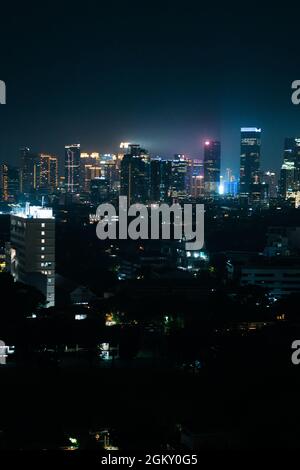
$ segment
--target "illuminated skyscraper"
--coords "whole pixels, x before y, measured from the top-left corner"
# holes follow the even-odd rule
[[[19,169],[4,163],[0,167],[0,196],[2,201],[9,202],[16,202],[20,191],[20,186]]]
[[[292,161],[285,161],[282,166],[280,171],[279,188],[279,192],[282,197],[286,199],[290,193],[294,192],[295,182],[295,163]]]
[[[180,154],[176,154],[172,162],[172,167],[171,190],[171,196],[174,198],[186,198],[188,191],[188,171],[190,160],[184,155]]]
[[[236,197],[238,193],[238,183],[233,173],[232,169],[228,168],[227,168],[225,173],[224,184],[224,193],[229,196]]]
[[[204,195],[204,168],[203,161],[195,159],[192,162],[190,178],[190,195],[194,198],[198,198]]]
[[[268,198],[276,198],[277,196],[277,184],[276,173],[272,171],[267,171],[262,174],[263,184],[267,186],[267,190]]]
[[[80,189],[85,192],[90,192],[90,183],[92,179],[97,178],[101,176],[100,161],[100,156],[98,152],[94,152],[90,154],[88,153],[80,153]]]
[[[162,202],[167,200],[169,196],[171,187],[172,167],[172,162],[170,161],[164,160],[158,157],[159,158],[152,159],[150,163],[150,198],[151,202]]]
[[[41,189],[45,189],[51,192],[55,191],[58,185],[58,161],[57,157],[50,155],[44,154],[40,154],[40,164],[39,187]]]
[[[34,193],[38,189],[39,185],[40,177],[40,160],[39,155],[31,152],[29,148],[25,147],[20,149],[21,163],[21,183],[20,188],[22,193],[28,197]]]
[[[160,202],[161,200],[161,181],[162,177],[161,173],[162,169],[161,159],[153,159],[150,163],[150,198],[152,202]]]
[[[240,165],[240,196],[245,197],[251,197],[254,195],[258,194],[259,190],[258,186],[260,183],[259,173],[260,167],[261,141],[261,129],[253,127],[246,128],[241,128],[241,142]]]
[[[141,149],[139,145],[131,144],[130,143],[129,148],[130,153],[125,154],[121,162],[121,185],[120,194],[128,197],[128,204],[147,202],[149,198],[150,166],[149,156],[145,150]]]
[[[287,168],[291,169],[292,165],[294,168],[293,183],[289,182],[289,187],[293,189],[293,191],[300,191],[300,138],[291,137],[285,139],[284,145],[283,166],[283,170]]]
[[[69,193],[76,194],[80,192],[80,183],[81,179],[80,170],[80,144],[69,145],[65,146],[65,184],[66,192]]]
[[[205,194],[209,196],[214,196],[218,194],[219,187],[220,183],[221,155],[221,145],[219,141],[213,141],[207,140],[204,144],[204,186]]]

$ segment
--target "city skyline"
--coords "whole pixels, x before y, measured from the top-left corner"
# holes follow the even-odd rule
[[[119,153],[124,143],[138,143],[141,148],[146,148],[151,159],[160,158],[168,160],[173,160],[178,155],[183,155],[193,160],[199,160],[204,162],[205,158],[206,143],[215,141],[222,143],[221,162],[221,174],[225,174],[229,167],[237,177],[240,172],[241,142],[241,133],[242,129],[253,128],[259,129],[262,136],[260,144],[260,171],[273,171],[279,173],[285,158],[285,141],[292,139],[299,139],[298,134],[293,135],[289,133],[284,136],[278,148],[278,161],[274,164],[268,166],[264,153],[264,143],[265,131],[257,126],[253,127],[249,125],[238,128],[237,138],[235,139],[234,146],[238,148],[238,152],[234,158],[229,159],[224,156],[224,147],[223,142],[214,137],[205,137],[199,141],[198,153],[177,152],[174,146],[174,151],[167,154],[160,152],[154,152],[140,140],[134,140],[124,139],[120,144],[120,140],[116,141],[112,147],[102,150],[101,147],[95,147],[90,144],[84,145],[81,140],[68,141],[69,143],[64,142],[63,146],[56,153],[43,146],[42,149],[30,146],[21,145],[17,150],[17,154],[12,162],[10,159],[2,159],[0,154],[0,164],[3,163],[10,165],[13,167],[18,167],[20,163],[20,150],[27,149],[36,155],[45,155],[52,156],[58,159],[58,170],[62,175],[65,171],[64,167],[65,157],[65,152],[67,147],[77,146],[81,149],[81,153],[88,155],[115,155]],[[228,164],[231,160],[232,165]]]

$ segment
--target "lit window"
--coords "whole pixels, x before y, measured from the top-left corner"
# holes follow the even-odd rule
[[[41,239],[41,243],[44,244],[45,243],[45,239]]]
[[[41,247],[41,251],[45,251],[45,247]]]
[[[45,223],[41,223],[41,227],[44,228],[45,228]]]
[[[43,255],[41,255],[41,259],[44,259],[46,257]]]
[[[45,235],[45,231],[42,231],[41,234],[41,236],[44,236]]]

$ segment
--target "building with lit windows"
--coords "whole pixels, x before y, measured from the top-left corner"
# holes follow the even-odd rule
[[[282,165],[280,172],[279,187],[279,192],[281,196],[285,199],[287,199],[292,192],[294,191],[295,173],[295,163],[292,161],[285,161]]]
[[[109,188],[109,184],[108,180],[104,177],[99,177],[91,180],[90,185],[90,189],[91,203],[96,205],[107,202],[109,201],[109,197],[110,193]]]
[[[15,280],[34,286],[45,295],[47,308],[55,305],[55,220],[51,208],[32,206],[26,203],[26,207],[19,210],[11,215],[11,222],[10,241],[6,247],[6,265],[7,269],[13,276]]]
[[[19,169],[10,165],[4,163],[4,164],[0,165],[0,196],[2,201],[7,202],[16,202],[18,198],[20,190],[20,186]]]
[[[65,188],[67,193],[78,194],[80,191],[81,174],[80,173],[80,144],[69,145],[65,146]]]
[[[260,168],[261,146],[261,129],[254,127],[243,127],[241,130],[241,141],[240,164],[240,197],[244,197],[250,199],[256,199],[260,193],[260,178],[259,174]]]
[[[285,138],[284,147],[284,154],[283,163],[294,163],[294,174],[293,191],[300,191],[300,138],[295,137]]]
[[[171,185],[172,167],[172,161],[164,160],[158,157],[151,160],[150,165],[150,198],[151,202],[162,202],[167,201],[170,194]]]
[[[242,286],[247,285],[254,285],[263,287],[275,297],[281,297],[300,292],[300,260],[287,258],[288,259],[270,259],[267,261],[263,258],[241,268],[240,283]]]
[[[183,199],[187,197],[188,179],[188,172],[189,164],[190,160],[184,155],[176,154],[172,162],[172,167],[171,190],[171,196],[176,199]]]
[[[89,192],[90,187],[90,183],[92,179],[97,178],[101,176],[100,161],[100,156],[98,152],[94,152],[90,154],[82,152],[80,155],[80,189],[85,192]]]
[[[289,197],[290,193],[294,192],[298,192],[300,189],[300,138],[291,137],[285,139],[284,143],[284,147],[283,162],[280,173],[279,184],[279,192],[281,196],[285,199]]]
[[[28,147],[20,148],[21,164],[21,182],[20,187],[21,193],[25,195],[27,198],[31,195],[38,189],[40,180],[40,158],[38,154],[32,153]]]
[[[121,162],[121,171],[120,175],[121,183],[120,194],[123,196],[127,196],[128,200],[128,204],[141,203],[147,202],[149,198],[150,166],[149,156],[145,150],[141,149],[139,145],[131,144],[129,146],[129,153],[125,154]]]
[[[204,144],[204,191],[207,196],[213,196],[217,195],[219,191],[220,181],[221,157],[221,145],[219,141],[213,141],[207,140]]]
[[[198,198],[204,195],[204,168],[203,161],[197,159],[193,159],[192,162],[190,170],[189,179],[189,194],[194,198]]]
[[[58,160],[56,156],[45,154],[40,154],[40,166],[39,185],[39,189],[45,189],[50,192],[55,191],[58,186]]]
[[[267,171],[263,173],[262,178],[262,182],[267,188],[267,192],[268,198],[276,198],[277,196],[277,182],[276,173],[272,171]]]

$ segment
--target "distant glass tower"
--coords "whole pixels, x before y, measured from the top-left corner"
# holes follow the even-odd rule
[[[150,163],[148,154],[145,150],[141,149],[139,145],[131,144],[129,146],[129,153],[125,154],[121,162],[121,185],[120,194],[123,196],[127,196],[128,200],[128,204],[140,203],[144,203],[149,200],[150,172]]]
[[[80,187],[81,191],[88,192],[90,191],[90,183],[92,179],[97,178],[104,175],[101,175],[100,160],[100,156],[98,152],[94,152],[90,154],[86,153],[80,153]]]
[[[32,153],[28,147],[20,148],[21,166],[21,192],[28,197],[34,193],[38,189],[39,185],[40,177],[40,159],[38,154]]]
[[[151,160],[150,165],[150,198],[151,202],[162,202],[167,200],[170,192],[171,184],[172,165],[171,161],[164,160],[160,158],[156,158]]]
[[[260,181],[259,173],[260,167],[261,143],[261,129],[253,127],[245,127],[241,129],[241,143],[240,166],[240,196],[245,197],[251,197],[258,194]]]
[[[221,156],[221,143],[218,141],[213,141],[207,140],[204,144],[204,186],[205,194],[209,196],[213,196],[218,194],[220,183]]]
[[[161,159],[153,159],[150,163],[150,198],[152,202],[159,202],[161,199],[161,172],[162,170]]]
[[[184,155],[176,154],[172,162],[172,168],[171,191],[171,196],[175,198],[186,198],[187,194],[188,186],[188,172],[189,164],[190,160]]]
[[[45,154],[40,154],[40,175],[39,188],[44,189],[52,193],[58,186],[58,161],[57,157],[51,155]]]
[[[162,160],[161,165],[162,163],[161,170],[161,200],[166,202],[169,198],[171,193],[172,175],[172,162],[169,160]]]
[[[273,171],[267,171],[263,173],[262,177],[263,183],[267,188],[267,194],[268,198],[276,198],[277,196],[277,184],[276,173]]]
[[[190,178],[190,192],[189,190],[190,195],[194,198],[198,198],[204,195],[204,168],[203,161],[201,160],[195,159],[193,160],[192,161],[191,170],[189,178]]]
[[[285,198],[284,194],[285,190],[284,187],[286,187],[286,192],[296,191],[300,191],[300,138],[293,137],[285,138],[284,147],[283,164],[281,170],[281,175],[280,180],[282,180],[280,184],[281,188],[281,193]],[[284,180],[286,180],[286,185],[284,181]]]
[[[284,197],[282,198],[287,198],[289,193],[290,193],[294,192],[295,170],[295,166],[294,162],[285,162],[282,166],[280,171],[279,190],[280,196]]]
[[[80,144],[69,145],[65,146],[65,184],[66,192],[75,194],[80,192],[80,184],[81,180],[80,167]]]
[[[103,203],[108,202],[110,194],[109,182],[108,181],[105,177],[99,177],[92,179],[90,182],[90,187],[91,203],[97,205]]]

